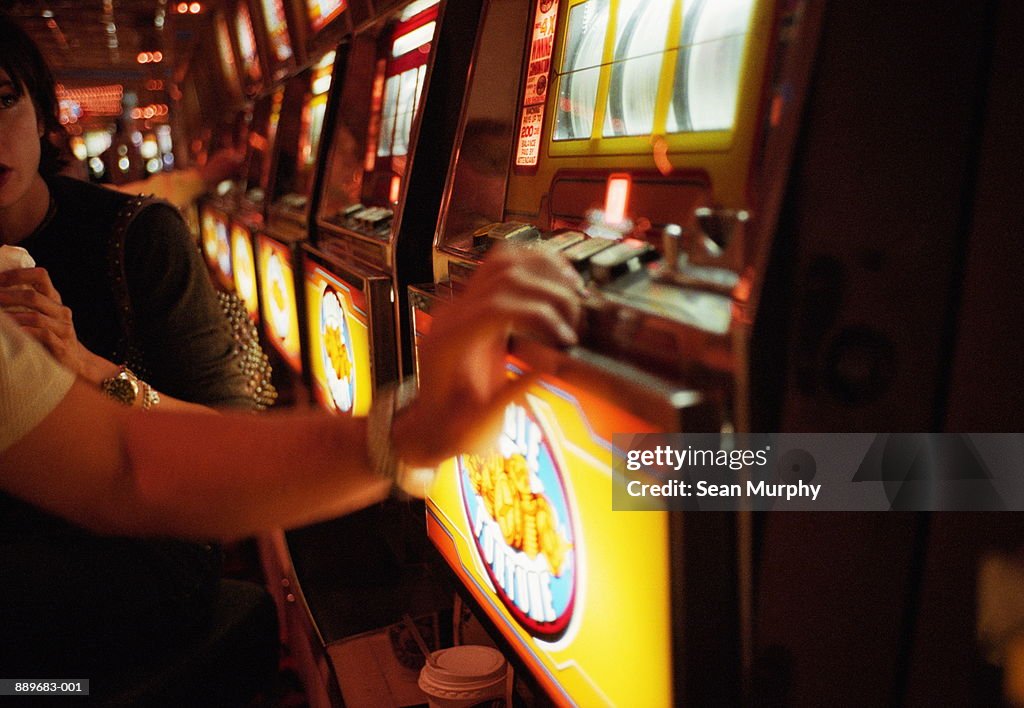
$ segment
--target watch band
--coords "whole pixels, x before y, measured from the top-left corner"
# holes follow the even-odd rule
[[[143,411],[147,411],[160,403],[160,397],[158,392],[146,382],[140,380],[142,391],[141,407]]]
[[[117,373],[113,376],[105,379],[100,383],[100,387],[105,395],[127,407],[133,407],[138,399],[143,410],[149,410],[160,402],[160,397],[157,391],[131,371],[127,366],[121,365]]]
[[[377,476],[390,482],[393,489],[403,493],[409,491],[409,481],[415,478],[416,482],[414,489],[422,496],[421,487],[426,490],[428,481],[433,479],[433,470],[406,467],[402,462],[392,444],[392,424],[397,413],[415,398],[416,388],[414,379],[410,377],[398,383],[383,387],[375,395],[367,417],[367,452],[372,472]]]
[[[132,371],[122,364],[115,375],[101,381],[100,388],[108,397],[128,407],[133,406],[140,392],[139,379]]]

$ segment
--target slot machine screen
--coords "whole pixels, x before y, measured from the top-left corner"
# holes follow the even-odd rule
[[[370,314],[362,283],[353,283],[330,270],[306,253],[303,258],[307,329],[309,340],[310,371],[315,399],[322,407],[332,412],[355,416],[364,416],[368,412],[374,385],[370,349]]]
[[[294,56],[285,8],[282,0],[261,0],[266,30],[271,49],[270,64],[273,68],[274,79],[279,79]]]
[[[262,318],[268,339],[290,367],[297,373],[302,373],[302,366],[298,311],[291,248],[263,234],[259,234],[257,240],[257,270],[262,297],[260,301]]]
[[[217,47],[224,84],[232,95],[238,96],[240,91],[239,81],[240,77],[232,44],[230,31],[227,20],[219,13],[215,20]]]
[[[764,120],[760,107],[775,4],[764,0],[724,0],[720,2],[639,2],[632,0],[524,0],[510,4],[516,15],[530,18],[522,46],[500,41],[510,23],[510,10],[492,3],[484,19],[478,55],[468,91],[459,151],[449,183],[448,210],[443,217],[441,246],[456,253],[474,252],[467,238],[480,225],[502,221],[526,222],[544,229],[568,228],[609,239],[646,238],[647,231],[671,224],[691,225],[695,206],[747,207],[756,139]],[[615,211],[608,200],[610,177],[625,173],[632,184]],[[522,82],[502,81],[503,66],[512,63],[523,66]],[[739,253],[744,246],[738,241],[731,252]]]
[[[250,318],[255,322],[259,320],[259,302],[257,293],[256,264],[252,243],[252,237],[247,227],[236,221],[231,222],[231,257],[235,291],[243,302]]]
[[[203,250],[204,256],[216,283],[222,288],[230,291],[234,286],[233,277],[231,247],[229,232],[229,220],[226,214],[205,204],[201,209],[200,226]]]
[[[293,84],[286,88],[282,118],[279,133],[281,148],[278,153],[275,184],[275,207],[294,220],[305,220],[307,206],[314,181],[318,147],[323,127],[336,52],[330,50],[308,71],[292,79]],[[296,141],[286,146],[286,134]]]
[[[612,511],[612,434],[620,431],[653,432],[665,429],[666,422],[653,423],[623,405],[591,393],[573,375],[541,374],[539,381],[506,408],[501,432],[488,451],[443,462],[427,502],[427,533],[456,575],[534,676],[561,705],[672,705],[674,690],[669,513],[661,512],[630,513]],[[429,307],[412,291],[413,321],[417,338],[431,330]],[[532,368],[514,355],[507,362],[508,377],[517,378]]]
[[[324,221],[372,236],[386,239],[391,233],[393,210],[401,200],[411,145],[413,125],[420,107],[438,16],[438,0],[422,0],[408,4],[378,38],[362,37],[355,40],[350,63],[354,67],[347,76],[327,165],[327,177],[324,181],[320,216]]]
[[[251,92],[255,92],[262,79],[262,72],[260,64],[252,18],[247,4],[243,2],[238,4],[235,17],[235,27],[242,66],[242,73],[247,89]]]
[[[270,180],[271,162],[271,155],[279,121],[284,97],[284,89],[280,87],[272,93],[262,98],[255,104],[251,126],[247,139],[248,151],[246,166],[246,177],[245,192],[250,201],[256,204],[262,204]]]
[[[334,19],[340,15],[347,8],[347,2],[344,0],[306,0],[306,4],[311,28],[314,33],[318,32]]]
[[[335,51],[327,53],[314,67],[311,79],[311,87],[303,108],[300,138],[298,171],[301,176],[297,191],[306,194],[310,192],[312,184],[313,166],[317,157],[317,150],[323,127],[335,56]]]
[[[670,134],[709,131],[730,131],[734,124],[744,52],[755,0],[727,0],[723,2],[687,2],[682,5],[682,16],[672,14],[678,3],[646,3],[591,0],[570,7],[560,64],[556,71],[558,101],[553,140],[558,141],[656,134],[655,111],[662,88],[662,72],[673,75],[664,130]],[[612,40],[611,62],[603,62],[607,40]],[[599,88],[603,77],[610,83],[606,91]],[[608,31],[614,16],[614,39]],[[604,121],[597,122],[599,103]]]

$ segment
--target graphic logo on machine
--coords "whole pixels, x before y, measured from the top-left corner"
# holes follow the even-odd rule
[[[533,636],[546,641],[556,641],[564,634],[571,620],[575,603],[577,566],[573,526],[568,498],[559,466],[542,428],[533,415],[523,405],[511,404],[506,408],[504,423],[497,450],[490,453],[459,456],[457,464],[464,507],[479,557],[502,604],[521,626]]]
[[[321,356],[330,394],[334,403],[341,412],[351,411],[355,398],[355,367],[351,337],[345,308],[338,292],[328,285],[323,295],[320,312]]]
[[[275,334],[282,340],[288,336],[289,332],[290,317],[288,309],[287,290],[283,266],[279,256],[276,252],[270,254],[267,263],[267,280],[269,292],[268,302],[269,306],[270,320]]]

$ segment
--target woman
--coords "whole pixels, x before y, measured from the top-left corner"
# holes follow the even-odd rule
[[[0,293],[0,307],[21,307],[27,311],[11,315],[69,369],[101,389],[116,390],[111,384],[120,377],[138,378],[139,390],[158,394],[137,397],[137,405],[157,403],[163,407],[214,406],[252,407],[245,378],[234,360],[232,338],[198,252],[182,218],[171,205],[155,204],[139,213],[125,232],[124,265],[111,263],[115,224],[131,200],[129,196],[59,175],[59,151],[51,140],[62,132],[53,79],[34,43],[10,20],[0,17],[0,109],[4,122],[0,160],[0,243],[25,247],[40,267],[12,273]],[[133,313],[132,332],[126,331],[113,281],[123,274]]]
[[[59,151],[54,141],[62,133],[53,77],[32,40],[8,19],[0,16],[0,243],[21,246],[31,253],[38,267],[8,271],[0,283],[0,308],[17,308],[8,315],[83,381],[123,403],[149,408],[205,410],[205,406],[253,407],[244,376],[234,357],[234,342],[192,238],[178,212],[168,204],[156,204],[139,212],[122,235],[116,228],[132,197],[60,175]],[[30,664],[42,656],[78,657],[99,678],[160,643],[185,645],[210,623],[222,589],[220,549],[207,543],[97,535],[6,494],[0,494],[0,531],[5,559],[18,580],[0,590],[7,626],[25,628],[23,644],[12,651]],[[272,656],[276,642],[274,623],[261,620],[248,628],[246,642],[264,656]],[[62,629],[62,642],[44,632],[29,635],[31,624]],[[119,292],[127,291],[132,315],[126,318]],[[1,663],[13,660],[5,650]]]

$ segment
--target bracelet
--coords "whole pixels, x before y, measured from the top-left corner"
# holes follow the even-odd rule
[[[389,481],[393,488],[399,488],[404,467],[392,443],[391,435],[393,422],[397,413],[410,403],[415,396],[416,388],[414,379],[410,377],[398,383],[384,386],[375,393],[367,418],[367,452],[371,470],[375,476]]]
[[[158,392],[146,382],[140,379],[139,382],[141,390],[141,408],[144,412],[159,404],[161,400]]]

